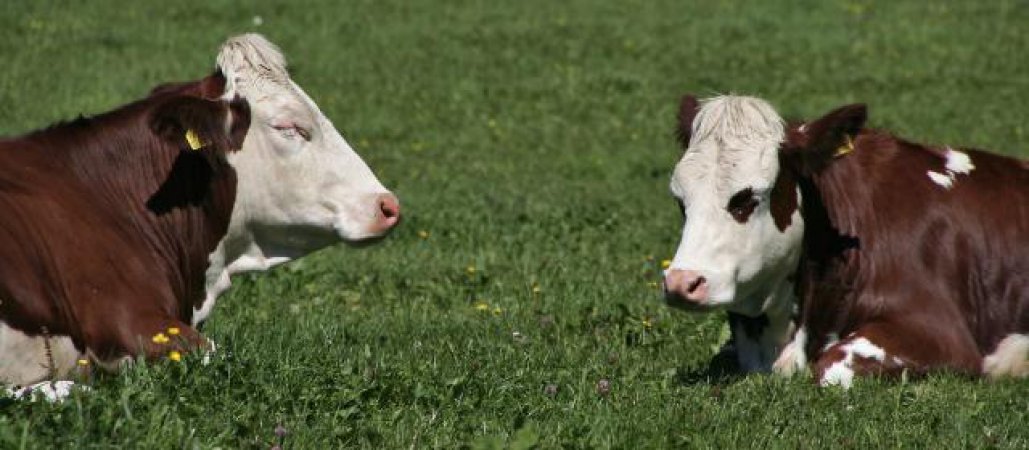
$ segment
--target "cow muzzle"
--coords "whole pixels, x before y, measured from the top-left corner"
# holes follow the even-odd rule
[[[664,291],[667,302],[674,306],[693,307],[708,306],[709,296],[709,287],[707,279],[697,271],[678,269],[673,269],[666,272],[664,279]]]
[[[394,194],[388,193],[379,194],[376,200],[378,206],[375,219],[370,231],[375,234],[382,235],[386,233],[396,226],[400,222],[401,213],[400,204],[398,199]]]

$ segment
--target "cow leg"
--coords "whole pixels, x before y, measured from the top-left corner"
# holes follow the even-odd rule
[[[875,376],[898,377],[905,373],[913,375],[922,375],[932,369],[945,368],[967,373],[978,373],[980,358],[974,344],[961,342],[957,339],[948,341],[941,337],[921,332],[915,327],[896,326],[884,323],[872,323],[861,327],[841,340],[830,343],[817,357],[813,368],[815,378],[821,386],[838,385],[848,389],[856,376]]]

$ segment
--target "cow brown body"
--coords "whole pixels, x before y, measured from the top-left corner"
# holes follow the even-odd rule
[[[69,365],[67,361],[55,361],[51,342],[70,341],[81,358],[109,364],[126,355],[163,356],[172,350],[193,348],[203,341],[190,325],[194,307],[203,300],[207,259],[226,232],[235,197],[236,175],[225,159],[226,152],[240,148],[250,120],[245,101],[228,102],[203,98],[202,86],[220,79],[220,73],[199,82],[180,85],[105,114],[61,124],[21,137],[0,141],[0,255],[0,323],[23,336],[24,343],[43,338],[48,355],[42,362],[50,376],[61,376]],[[166,344],[152,342],[151,336],[176,327],[181,333]],[[183,134],[192,129],[206,145],[197,151],[190,148]],[[40,381],[10,373],[0,373],[0,380],[11,383]],[[14,355],[18,349],[6,348],[8,358],[22,357],[39,364],[39,355]],[[7,346],[17,346],[17,339],[7,339]],[[20,374],[40,374],[33,368]],[[65,360],[69,351],[58,352]]]
[[[861,337],[883,351],[882,359],[852,354],[852,370],[858,374],[922,373],[939,368],[970,374],[986,373],[983,361],[1008,336],[1029,333],[1029,171],[1023,161],[979,151],[936,148],[908,142],[881,131],[862,129],[853,137],[853,151],[836,157],[828,153],[846,144],[831,130],[856,128],[865,120],[862,106],[805,126],[810,133],[822,133],[831,145],[818,144],[794,131],[784,149],[785,172],[779,176],[794,179],[800,188],[806,226],[803,258],[797,273],[801,313],[799,325],[808,336],[804,347],[817,379],[824,381],[832,367],[847,358],[846,346]],[[956,154],[966,154],[973,167],[966,173],[948,174],[947,159]],[[953,176],[949,187],[934,181],[929,172]]]
[[[129,356],[180,358],[182,351],[208,344],[193,328],[209,318],[218,297],[230,288],[233,274],[263,271],[332,244],[365,242],[385,236],[400,220],[400,202],[379,180],[304,90],[290,78],[284,55],[275,45],[256,33],[227,38],[216,55],[216,73],[199,81],[161,85],[147,98],[91,119],[82,119],[0,143],[0,207],[7,215],[0,222],[0,383],[20,384],[65,377],[78,365],[96,362],[112,369]],[[46,391],[61,399],[69,390],[51,388]]]
[[[722,96],[700,102],[687,95],[680,107],[678,136],[686,151],[673,174],[671,189],[683,209],[685,221],[681,244],[664,279],[668,304],[692,311],[728,310],[733,337],[726,348],[736,354],[738,366],[745,371],[773,370],[787,375],[810,367],[819,383],[849,386],[857,375],[923,374],[936,369],[989,377],[1029,375],[1029,166],[1026,162],[981,151],[921,145],[864,126],[867,116],[865,105],[847,105],[811,122],[786,124],[766,101],[752,97]]]

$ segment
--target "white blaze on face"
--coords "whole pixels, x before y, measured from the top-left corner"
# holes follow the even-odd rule
[[[259,35],[249,34],[228,39],[217,56],[217,66],[226,78],[225,98],[242,97],[247,101],[251,112],[251,123],[241,149],[227,157],[237,174],[237,194],[227,235],[210,258],[206,301],[194,314],[194,323],[204,320],[213,306],[215,298],[230,285],[229,275],[244,271],[263,270],[340,241],[358,241],[384,235],[399,220],[399,204],[306,93],[289,78],[284,57],[275,46]]]
[[[778,150],[784,138],[784,122],[767,102],[752,97],[721,96],[704,101],[693,122],[689,147],[675,169],[671,183],[672,192],[683,204],[686,216],[679,247],[669,269],[696,271],[706,280],[708,296],[702,303],[707,306],[723,306],[738,312],[752,315],[760,311],[766,296],[771,295],[797,266],[804,226],[798,210],[794,212],[786,230],[777,229],[770,207],[771,192],[779,172]]]
[[[229,157],[239,179],[234,222],[248,227],[262,239],[274,240],[273,244],[303,253],[323,246],[333,238],[354,241],[376,236],[385,232],[379,225],[380,197],[391,195],[305,92],[289,78],[283,57],[273,45],[258,35],[246,35],[229,40],[217,60],[228,81],[225,97],[239,95],[248,101],[251,111],[251,124],[242,149]]]

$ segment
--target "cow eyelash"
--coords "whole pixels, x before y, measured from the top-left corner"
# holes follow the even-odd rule
[[[731,197],[726,207],[726,209],[738,223],[746,223],[750,216],[756,208],[759,203],[759,199],[755,196],[752,188],[746,188],[739,191]]]
[[[310,131],[307,129],[298,125],[291,124],[289,125],[273,125],[273,128],[282,132],[288,136],[294,134],[299,136],[306,141],[310,141],[312,136]]]

